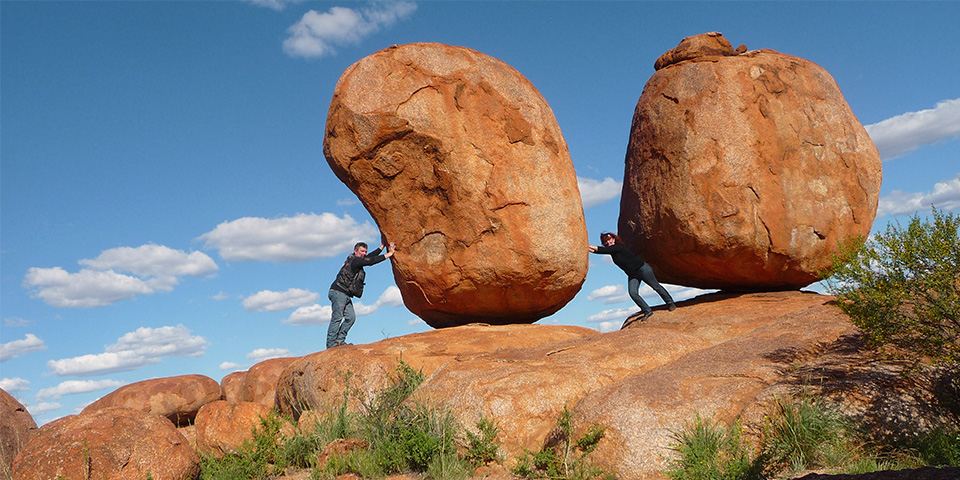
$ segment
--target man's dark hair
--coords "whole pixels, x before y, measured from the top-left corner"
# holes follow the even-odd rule
[[[368,248],[368,245],[364,242],[357,242],[354,247],[354,251],[361,247]]]

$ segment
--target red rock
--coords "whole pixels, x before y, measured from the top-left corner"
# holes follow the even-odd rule
[[[143,480],[148,475],[157,480],[182,480],[195,479],[200,473],[199,458],[184,438],[168,420],[132,409],[114,407],[100,410],[90,414],[73,415],[61,418],[43,426],[14,460],[12,472],[14,480],[28,480],[62,478],[85,479]]]
[[[237,402],[241,401],[241,388],[248,371],[236,371],[238,372],[233,372],[223,377],[220,383],[222,394],[222,399],[231,402]]]
[[[244,377],[240,388],[239,397],[240,401],[251,402],[256,402],[271,408],[275,405],[275,396],[277,381],[282,371],[291,363],[300,357],[285,357],[266,360],[251,367]]]
[[[124,407],[166,417],[177,426],[187,425],[192,422],[203,405],[221,399],[220,385],[214,380],[202,375],[182,375],[141,381],[121,387],[84,408],[81,414],[93,413],[108,407]]]
[[[433,43],[421,43],[389,47],[362,59],[344,71],[336,87],[327,117],[324,154],[333,171],[360,199],[387,238],[397,244],[397,253],[391,258],[396,283],[408,308],[434,328],[462,325],[475,322],[494,324],[532,323],[557,311],[575,296],[585,279],[588,263],[586,230],[576,177],[565,141],[550,107],[526,77],[504,63],[474,50]]]
[[[696,48],[696,44],[721,42],[722,38],[708,34],[683,40],[675,63],[666,62],[648,81],[636,106],[627,153],[618,232],[628,246],[651,264],[660,282],[704,288],[739,290],[767,290],[798,289],[817,280],[817,272],[827,267],[841,240],[869,233],[876,211],[881,175],[880,156],[866,132],[851,111],[831,75],[812,62],[770,50],[756,50],[737,55],[724,39],[722,51]]]
[[[334,440],[325,446],[318,455],[316,463],[319,467],[325,467],[330,459],[334,457],[340,457],[345,456],[356,450],[364,450],[369,447],[369,443],[365,441],[357,439],[341,439]]]
[[[36,432],[37,426],[32,416],[22,404],[5,390],[0,389],[0,472],[7,472],[17,454]]]
[[[738,54],[740,49],[734,50],[730,42],[717,31],[685,38],[673,49],[666,52],[655,61],[654,68],[658,70],[683,61],[713,56],[732,56]],[[742,45],[744,52],[746,47]]]
[[[319,412],[330,411],[343,403],[345,381],[368,397],[387,386],[400,360],[428,376],[445,364],[473,354],[490,353],[503,348],[529,348],[575,338],[597,336],[598,332],[583,327],[526,325],[495,326],[475,324],[390,338],[370,344],[338,347],[302,357],[288,366],[282,373],[278,381],[276,399],[278,409],[283,413],[298,419],[303,411],[312,410]]]
[[[219,458],[228,453],[235,453],[243,443],[253,439],[253,429],[259,426],[261,418],[267,416],[271,409],[259,403],[249,402],[234,403],[220,400],[202,406],[196,418],[196,444],[198,452],[211,455]]]

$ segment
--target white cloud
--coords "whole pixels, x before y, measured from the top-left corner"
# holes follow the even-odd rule
[[[274,358],[289,357],[291,352],[287,349],[279,348],[273,348],[269,349],[259,348],[247,354],[246,358],[254,361],[254,363],[258,363],[262,361]]]
[[[612,321],[601,321],[598,325],[598,330],[603,333],[619,330],[622,325],[622,322]]]
[[[80,264],[96,270],[106,270],[130,273],[139,277],[145,277],[148,284],[158,290],[168,291],[179,282],[177,277],[184,276],[198,277],[208,275],[218,270],[216,263],[204,253],[195,251],[189,253],[160,245],[147,244],[139,247],[121,247],[103,251],[96,259],[80,259]]]
[[[581,196],[583,207],[585,208],[597,205],[618,197],[621,193],[622,186],[622,182],[617,181],[610,177],[606,177],[603,181],[576,176]]]
[[[40,414],[56,410],[62,408],[62,404],[51,402],[42,402],[35,405],[25,405],[25,406],[30,414],[35,417]]]
[[[282,322],[295,325],[316,325],[325,323],[329,323],[332,312],[331,306],[314,304],[309,306],[300,307]],[[362,316],[369,315],[375,312],[382,306],[403,306],[402,297],[399,288],[393,284],[385,289],[373,305],[368,305],[358,301],[353,302],[355,312],[357,316]]]
[[[416,3],[404,1],[374,3],[371,8],[360,10],[336,6],[323,13],[311,10],[304,14],[298,22],[288,28],[289,37],[283,42],[283,48],[287,55],[305,57],[320,57],[335,54],[335,47],[357,43],[365,37],[391,25],[411,15],[417,8]]]
[[[9,393],[26,391],[29,390],[29,386],[30,382],[25,379],[17,377],[11,378],[4,378],[0,379],[0,388]]]
[[[126,384],[120,381],[106,379],[108,380],[84,380],[86,381],[73,380],[65,381],[54,387],[45,388],[38,391],[36,394],[36,399],[58,399],[65,395],[86,393],[109,388],[115,389]]]
[[[98,307],[112,304],[121,300],[130,299],[139,294],[149,294],[155,291],[141,279],[111,271],[98,271],[83,269],[76,273],[69,273],[60,267],[46,268],[33,267],[28,270],[23,283],[24,288],[33,288],[31,298],[39,298],[51,305],[58,307],[70,307],[83,308]]]
[[[4,344],[0,344],[0,362],[19,357],[19,356],[38,351],[45,350],[47,347],[42,340],[33,334],[26,334],[24,339],[12,341]]]
[[[284,292],[278,292],[266,290],[261,291],[244,299],[242,303],[244,308],[248,311],[254,312],[269,311],[276,311],[285,310],[302,306],[315,301],[319,298],[319,294],[307,290],[292,288]]]
[[[592,291],[586,298],[591,301],[598,300],[605,304],[612,304],[631,300],[623,285],[608,285]]]
[[[278,11],[284,10],[287,5],[290,5],[302,3],[303,0],[245,0],[255,5],[264,7],[272,9]]]
[[[941,210],[949,211],[960,210],[960,175],[952,179],[936,183],[932,193],[914,193],[897,190],[880,198],[878,204],[877,218],[889,215],[911,214],[930,209],[932,204]]]
[[[219,269],[208,255],[199,252],[188,253],[159,245],[149,244],[138,247],[121,247],[104,251],[96,259],[82,259],[78,263],[91,268],[85,268],[76,273],[70,273],[60,267],[46,268],[29,268],[23,283],[24,288],[33,289],[31,297],[41,299],[51,305],[59,307],[86,308],[105,306],[140,295],[171,290],[179,281],[178,276],[204,276]],[[132,276],[118,272],[130,272]]]
[[[865,127],[884,161],[890,160],[901,156],[917,148],[960,136],[960,98],[938,102],[935,108],[905,113]]]
[[[336,205],[339,206],[349,206],[353,205],[357,203],[357,200],[348,198],[344,198],[346,199],[339,199],[336,201]]]
[[[212,297],[212,298],[217,301],[222,301],[227,299],[231,296],[221,291],[216,295]]]
[[[618,319],[622,321],[632,314],[640,311],[639,307],[634,306],[629,308],[612,309],[604,310],[587,318],[587,322],[598,323]]]
[[[47,366],[53,374],[60,376],[92,376],[123,371],[135,370],[144,366],[160,362],[162,357],[170,356],[189,357],[203,356],[207,343],[203,337],[190,335],[190,330],[180,324],[176,327],[167,326],[158,328],[142,327],[119,338],[116,344],[107,346],[104,353],[86,355],[65,359],[48,361]]]
[[[327,305],[323,306],[316,304],[313,305],[301,307],[294,311],[287,319],[281,322],[295,325],[317,325],[325,323],[329,323],[332,312],[331,306]]]
[[[231,370],[238,371],[246,368],[242,365],[237,363],[231,362],[222,362],[219,366],[219,370]]]
[[[4,319],[4,324],[10,327],[22,327],[30,325],[30,323],[28,320],[18,317],[9,317]]]
[[[333,256],[345,251],[351,251],[357,241],[377,236],[377,229],[369,223],[360,224],[347,214],[342,219],[331,213],[317,214],[298,214],[292,217],[273,219],[246,217],[218,225],[214,230],[198,237],[205,242],[205,247],[218,249],[222,258],[232,261],[255,261],[298,262]]]

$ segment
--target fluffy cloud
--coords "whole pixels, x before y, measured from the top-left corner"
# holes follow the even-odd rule
[[[865,127],[879,151],[882,160],[887,161],[901,156],[917,148],[960,136],[960,98],[938,102],[935,108],[905,113]]]
[[[35,417],[43,413],[56,410],[62,408],[62,404],[51,402],[42,402],[35,405],[25,405],[25,406],[30,414]]]
[[[612,304],[631,300],[623,285],[608,285],[592,291],[587,297],[587,300],[593,301],[595,300],[600,301],[605,304]]]
[[[139,277],[147,277],[146,282],[157,290],[169,290],[179,282],[178,277],[185,276],[198,277],[208,275],[218,270],[216,263],[206,254],[196,251],[188,253],[160,245],[148,244],[137,247],[121,247],[103,251],[97,258],[79,260],[80,264],[96,270],[106,270],[130,273]]]
[[[0,344],[0,362],[19,357],[19,356],[46,349],[47,347],[42,340],[33,334],[26,334],[24,339],[12,341],[4,344]]]
[[[321,214],[299,214],[293,217],[273,219],[246,217],[218,225],[214,230],[198,237],[205,242],[205,247],[217,249],[221,257],[230,261],[254,261],[299,262],[334,256],[346,251],[351,251],[355,242],[375,237],[378,233],[375,227],[368,223],[360,224],[347,214],[342,219],[331,213]]]
[[[288,55],[303,57],[320,57],[335,54],[335,47],[357,43],[364,38],[409,16],[416,10],[417,6],[414,2],[399,1],[395,2],[378,2],[369,8],[361,10],[336,6],[323,13],[311,10],[304,14],[297,23],[288,28],[289,37],[283,42],[283,49]]]
[[[8,392],[9,393],[26,391],[29,390],[29,386],[30,382],[25,379],[17,377],[11,378],[4,378],[0,379],[0,388]]]
[[[180,276],[201,276],[209,274],[219,269],[212,259],[201,252],[188,253],[159,245],[150,244],[137,247],[122,247],[104,251],[96,259],[83,259],[78,262],[87,267],[76,273],[70,273],[60,267],[46,268],[29,268],[23,283],[24,288],[32,289],[31,297],[41,299],[51,305],[59,307],[87,308],[105,306],[140,295],[152,294],[158,291],[170,291],[178,282]],[[134,275],[129,275],[119,272],[127,272]]]
[[[141,279],[111,271],[98,271],[83,269],[76,273],[69,273],[60,267],[46,268],[33,267],[28,270],[23,283],[24,288],[32,289],[31,298],[39,298],[51,305],[58,307],[90,308],[109,305],[119,301],[133,298],[138,294],[149,294],[155,291]]]
[[[331,306],[327,305],[323,306],[316,304],[308,306],[300,307],[282,322],[295,325],[317,325],[329,322],[332,311]],[[354,309],[357,316],[363,316],[371,314],[375,312],[382,306],[402,306],[403,303],[399,288],[391,284],[378,298],[374,304],[368,305],[358,301],[354,301]]]
[[[632,314],[640,311],[639,307],[634,306],[629,308],[612,309],[604,310],[587,318],[587,322],[594,323],[600,323],[618,319],[622,321]]]
[[[258,363],[262,361],[274,358],[289,357],[291,352],[287,349],[279,348],[273,348],[269,349],[259,348],[247,354],[246,358],[254,361],[254,363]]]
[[[58,399],[65,395],[85,393],[101,390],[109,388],[115,389],[126,384],[120,381],[106,379],[108,380],[87,380],[83,381],[73,380],[63,382],[56,386],[39,390],[36,394],[36,399]]]
[[[930,209],[932,204],[939,209],[948,211],[955,210],[960,210],[960,175],[952,179],[936,183],[932,193],[911,193],[897,190],[880,198],[878,204],[877,218],[889,215],[911,214]]]
[[[606,202],[617,197],[621,194],[622,182],[617,181],[612,178],[608,177],[601,181],[577,176],[577,180],[582,200],[583,207],[586,208]]]
[[[93,376],[117,372],[133,370],[159,362],[165,356],[195,357],[204,355],[207,342],[203,337],[190,335],[190,331],[182,325],[174,327],[167,326],[158,328],[142,327],[119,338],[117,343],[106,347],[104,353],[86,355],[65,359],[48,361],[47,365],[51,373],[60,376]]]
[[[302,306],[315,301],[319,298],[319,294],[307,290],[292,288],[284,292],[278,292],[266,290],[261,291],[244,299],[242,303],[245,309],[252,312],[285,310]]]
[[[246,367],[240,364],[232,362],[222,362],[219,366],[219,370],[241,370]]]

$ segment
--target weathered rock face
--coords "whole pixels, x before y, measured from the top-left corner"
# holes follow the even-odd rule
[[[24,406],[11,395],[4,390],[0,388],[0,472],[7,472],[16,455],[36,432],[37,426],[33,418]]]
[[[237,371],[237,372],[233,372],[223,377],[220,383],[222,395],[222,399],[231,402],[237,402],[241,401],[241,389],[248,371]]]
[[[435,328],[478,322],[494,324],[530,323],[557,311],[574,297],[584,281],[588,267],[586,230],[575,172],[566,145],[549,105],[527,79],[505,63],[470,49],[430,43],[393,46],[358,61],[344,72],[336,87],[327,118],[324,153],[333,171],[360,199],[389,241],[398,244],[391,264],[406,307]]]
[[[249,402],[242,402],[236,403],[224,401],[216,401],[205,405],[201,408],[196,418],[196,447],[199,452],[221,458],[224,454],[236,452],[245,441],[253,439],[253,429],[260,425],[260,418],[267,415],[270,409],[266,406],[259,403]]]
[[[718,33],[689,38],[657,61],[658,69],[646,84],[636,107],[627,153],[618,232],[628,246],[652,265],[659,281],[696,287],[741,290],[797,289],[817,280],[816,271],[826,268],[840,241],[852,236],[869,234],[876,211],[881,175],[880,156],[866,132],[851,111],[831,75],[810,61],[769,50],[749,51],[738,55]]]
[[[412,368],[429,376],[444,364],[469,355],[496,351],[504,347],[524,349],[571,339],[598,335],[595,330],[572,326],[513,325],[508,326],[468,325],[459,327],[390,338],[371,344],[338,347],[302,357],[288,366],[281,374],[277,384],[276,405],[282,413],[298,418],[303,411],[332,409],[339,406],[343,399],[345,381],[349,381],[351,388],[357,389],[369,397],[387,385],[401,359]]]
[[[124,407],[166,417],[178,427],[192,422],[203,405],[221,399],[220,385],[214,380],[202,375],[182,375],[141,381],[121,387],[84,408],[81,414],[87,414],[111,407]]]
[[[275,404],[275,395],[278,378],[283,370],[291,363],[300,357],[285,357],[266,360],[252,366],[244,377],[239,391],[239,400],[245,402],[257,402],[271,409]]]
[[[200,471],[199,458],[184,438],[169,421],[158,416],[126,408],[105,408],[91,415],[71,415],[44,425],[14,460],[12,472],[14,480],[50,479],[55,478],[141,480],[149,476],[159,480],[185,480],[197,478]]]

